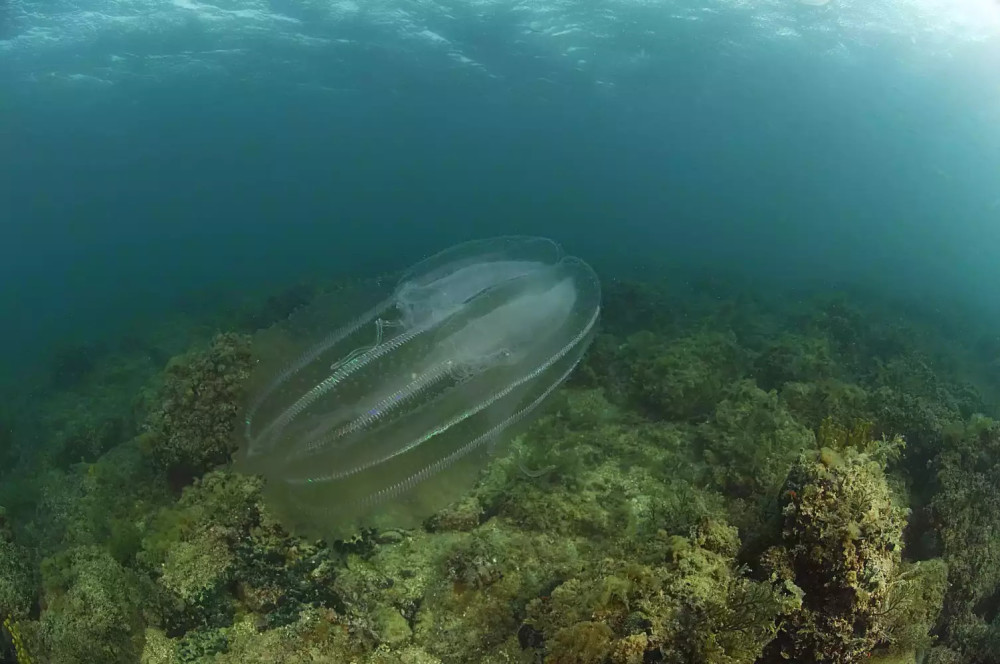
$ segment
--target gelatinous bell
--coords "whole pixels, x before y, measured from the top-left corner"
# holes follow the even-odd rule
[[[266,359],[253,381],[256,386],[247,412],[238,468],[267,478],[267,500],[289,527],[322,535],[341,535],[362,525],[409,525],[459,496],[481,467],[482,455],[531,414],[572,372],[592,338],[600,311],[600,287],[594,272],[580,259],[564,256],[556,244],[543,238],[503,237],[463,244],[440,253],[408,270],[394,289],[365,312],[351,319],[344,305],[357,294],[339,293],[319,300],[284,325],[260,335],[255,346]]]

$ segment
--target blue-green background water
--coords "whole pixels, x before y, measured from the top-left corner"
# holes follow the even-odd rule
[[[305,278],[374,273],[397,268],[460,240],[512,232],[551,236],[608,276],[719,271],[777,286],[847,281],[940,303],[961,302],[988,319],[995,315],[1000,199],[1000,6],[981,0],[834,0],[823,6],[763,1],[561,3],[557,2],[213,2],[132,3],[7,0],[0,11],[0,298],[6,379],[31,371],[58,344],[115,337],[152,326],[166,312],[207,310]]]

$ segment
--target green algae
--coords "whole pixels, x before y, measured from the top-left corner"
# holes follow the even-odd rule
[[[99,363],[52,401],[53,453],[36,458],[29,481],[3,476],[0,503],[9,506],[0,533],[0,611],[12,614],[38,661],[146,662],[231,662],[432,663],[555,662],[778,663],[786,656],[847,664],[859,661],[989,664],[999,639],[993,614],[1000,588],[993,464],[1000,428],[978,411],[996,416],[995,384],[975,370],[976,340],[945,338],[923,322],[899,325],[881,304],[819,297],[791,312],[749,298],[664,296],[657,288],[621,289],[631,301],[629,317],[611,321],[573,382],[554,397],[542,417],[490,463],[471,492],[415,529],[359,532],[353,539],[326,542],[292,537],[260,501],[260,481],[224,468],[241,362],[219,363],[238,346],[236,338],[200,339],[201,350],[177,357],[159,380],[138,362],[126,396],[107,389],[97,412],[73,404],[94,376],[108,375]],[[124,372],[132,364],[107,358]],[[111,432],[88,438],[70,432]],[[627,309],[611,299],[608,312]]]
[[[122,567],[105,551],[97,547],[83,547],[64,552],[43,567],[46,609],[40,619],[42,649],[47,653],[46,661],[56,664],[68,664],[86,661],[122,664],[136,661],[143,649],[140,581],[133,572]]]
[[[18,619],[28,616],[34,600],[36,581],[36,571],[32,568],[29,552],[14,543],[0,532],[0,616]]]
[[[143,438],[143,445],[158,463],[175,474],[195,477],[227,460],[235,450],[234,423],[242,402],[244,386],[249,376],[251,362],[249,338],[231,333],[217,335],[207,350],[197,351],[172,359],[164,370],[164,380],[160,391],[159,404],[150,414]]]

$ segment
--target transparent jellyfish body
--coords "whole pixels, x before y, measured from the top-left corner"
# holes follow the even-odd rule
[[[466,243],[440,253],[408,269],[389,296],[333,331],[314,330],[304,352],[270,363],[269,376],[255,379],[258,386],[247,410],[238,468],[267,478],[266,496],[282,520],[298,530],[335,536],[362,525],[408,525],[458,496],[481,466],[481,453],[496,444],[514,425],[525,422],[573,370],[591,340],[600,312],[600,288],[595,273],[581,260],[563,255],[557,244],[543,238],[507,237]]]

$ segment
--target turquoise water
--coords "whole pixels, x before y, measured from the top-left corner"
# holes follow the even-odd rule
[[[650,274],[680,266],[710,267],[786,284],[806,280],[861,282],[922,297],[965,299],[992,315],[998,218],[1000,9],[988,2],[830,2],[820,7],[793,2],[609,3],[598,9],[545,3],[332,2],[178,3],[162,6],[10,0],[0,18],[0,199],[4,241],[0,246],[0,307],[5,345],[18,349],[14,364],[30,367],[55,341],[102,339],[163,311],[218,305],[256,288],[280,286],[311,275],[371,274],[405,265],[457,241],[512,232],[551,236],[601,270]]]

